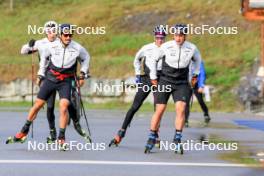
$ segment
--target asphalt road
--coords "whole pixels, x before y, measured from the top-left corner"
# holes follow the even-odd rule
[[[174,154],[173,150],[164,150],[154,149],[152,154],[144,154],[144,147],[147,139],[151,113],[138,113],[127,132],[126,137],[122,142],[119,147],[108,148],[108,144],[121,125],[125,112],[119,111],[97,110],[87,111],[93,139],[93,148],[88,144],[86,149],[79,150],[75,147],[68,151],[51,150],[49,147],[47,150],[41,150],[48,135],[48,126],[44,110],[39,114],[37,119],[34,123],[34,139],[28,138],[28,142],[21,144],[15,144],[5,145],[5,139],[9,136],[14,135],[22,126],[26,118],[27,113],[23,112],[11,112],[4,111],[0,112],[0,175],[45,175],[54,176],[61,175],[68,176],[88,175],[99,176],[103,175],[112,176],[147,176],[161,176],[183,175],[186,176],[205,176],[209,175],[218,176],[260,176],[264,174],[264,170],[260,168],[254,168],[238,163],[233,163],[219,159],[219,154],[227,151],[209,151],[208,149],[203,151],[191,150],[185,151],[184,155]],[[212,114],[214,124],[223,124],[215,127],[203,128],[198,123],[203,120],[200,113],[191,113],[191,127],[184,130],[183,140],[197,140],[203,135],[213,134],[230,139],[245,142],[251,140],[263,146],[264,140],[264,131],[248,128],[235,128],[236,123],[232,120],[243,119],[264,119],[261,117],[256,117],[252,115],[238,114],[228,114],[220,113]],[[160,136],[163,141],[171,142],[174,134],[173,121],[174,117],[174,113],[166,113],[162,121]],[[66,132],[67,141],[74,141],[79,142],[84,145],[84,141],[75,131],[71,125]],[[29,142],[39,144],[40,148],[34,149],[28,148]],[[233,127],[225,127],[228,123]],[[85,124],[83,120],[82,124],[85,129]]]

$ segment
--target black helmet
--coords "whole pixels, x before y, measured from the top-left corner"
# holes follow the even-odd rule
[[[174,26],[175,32],[175,34],[184,34],[184,35],[188,34],[188,28],[186,24],[179,23]]]
[[[165,37],[166,36],[166,32],[164,26],[163,25],[159,25],[155,27],[153,31],[153,32],[156,38],[157,37]]]
[[[73,34],[73,26],[71,24],[65,23],[66,24],[61,24],[60,27],[60,34]]]

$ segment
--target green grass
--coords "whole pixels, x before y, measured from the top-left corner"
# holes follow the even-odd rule
[[[6,101],[5,102],[1,101],[0,103],[0,107],[2,108],[9,107],[7,108],[12,107],[16,108],[19,107],[31,107],[31,102],[25,101],[12,102]]]
[[[132,103],[125,103],[121,101],[117,100],[112,100],[114,101],[103,103],[89,103],[85,102],[84,104],[86,109],[100,109],[119,110],[123,110],[125,111],[129,109]],[[7,108],[11,108],[15,109],[20,108],[30,108],[31,106],[31,102],[23,101],[13,102],[7,101],[3,102],[4,101],[0,102],[0,108],[4,108],[3,109]],[[145,102],[141,107],[139,111],[140,112],[153,112],[153,104],[151,103]],[[211,112],[218,112],[219,110],[219,106],[215,105],[211,102],[207,103],[205,104],[207,104],[210,111]],[[191,112],[202,112],[200,105],[199,106],[198,102],[194,102],[191,109]],[[175,112],[175,108],[174,103],[170,102],[171,103],[168,103],[166,111],[171,112]],[[233,107],[234,106],[232,106],[228,108],[220,106],[221,109],[222,107],[223,111],[230,112]],[[56,106],[58,109],[58,101],[56,101]]]
[[[243,150],[244,151],[238,151],[231,153],[226,153],[221,155],[220,157],[221,159],[236,163],[239,163],[249,165],[260,166],[260,163],[256,160],[252,158],[251,159],[247,151]]]
[[[85,108],[90,109],[102,109],[121,110],[128,110],[131,105],[131,103],[124,103],[120,101],[116,100],[110,102],[97,104],[95,103],[89,103],[85,102],[84,104]],[[8,101],[2,102],[4,101],[0,102],[0,108],[4,108],[3,109],[7,108],[11,108],[15,109],[20,108],[30,108],[31,106],[31,102],[25,101],[12,102]],[[150,103],[144,103],[140,109],[141,112],[152,112],[153,110],[153,105]],[[173,106],[174,108],[173,104],[169,104],[168,107],[168,111],[174,111]],[[58,108],[58,101],[56,101],[56,108]]]
[[[226,160],[235,163],[245,164],[251,166],[261,166],[259,161],[256,160],[250,156],[250,151],[249,153],[248,148],[242,146],[236,141],[232,141],[224,139],[216,135],[210,135],[209,142],[212,143],[218,144],[219,143],[226,144],[237,143],[238,148],[236,151],[232,151],[219,154],[219,158],[223,160]]]
[[[170,25],[180,22],[191,23],[195,25],[207,24],[214,25],[216,21],[220,21],[224,26],[237,26],[239,31],[238,35],[192,35],[187,38],[197,45],[201,52],[208,75],[207,84],[215,85],[218,91],[214,96],[212,105],[221,108],[231,110],[241,109],[236,102],[235,96],[229,91],[238,85],[239,79],[242,75],[249,71],[254,61],[255,57],[259,55],[260,43],[259,38],[260,34],[259,27],[259,23],[253,22],[247,22],[238,12],[239,8],[239,1],[230,1],[226,0],[220,1],[196,0],[178,0],[176,4],[174,0],[168,0],[164,1],[154,0],[96,0],[38,0],[34,1],[26,0],[21,1],[15,0],[14,12],[10,12],[8,5],[8,1],[0,1],[0,24],[1,28],[0,33],[0,42],[2,43],[0,61],[0,71],[1,75],[0,80],[5,81],[9,81],[18,78],[30,77],[31,71],[31,56],[21,56],[20,51],[21,45],[27,42],[32,38],[38,39],[45,36],[39,35],[27,35],[27,24],[43,26],[44,22],[52,19],[60,23],[69,22],[83,27],[90,26],[106,26],[106,35],[75,35],[75,40],[85,46],[89,51],[92,57],[91,64],[91,73],[93,77],[108,78],[125,78],[134,74],[133,65],[133,58],[139,48],[143,45],[152,42],[153,39],[151,33],[153,26],[157,24],[159,20],[159,16],[171,14],[167,21],[161,22]],[[151,13],[147,20],[140,25],[133,19],[142,19],[146,13]],[[127,17],[131,17],[132,21],[125,23]],[[191,18],[186,18],[187,13],[191,13]],[[140,29],[136,32],[133,30],[138,27]],[[167,40],[172,38],[168,35]],[[141,15],[141,18],[134,17]]]

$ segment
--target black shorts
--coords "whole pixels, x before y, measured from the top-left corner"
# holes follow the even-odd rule
[[[58,91],[60,99],[64,98],[69,100],[70,102],[71,96],[71,82],[70,80],[66,80],[58,82],[57,83],[49,80],[48,79],[44,79],[40,87],[40,89],[38,93],[37,98],[47,101],[50,96],[55,92],[53,91]]]
[[[156,94],[157,98],[156,103],[159,104],[167,104],[167,103],[170,96],[171,94],[175,103],[178,101],[182,101],[186,103],[188,103],[189,99],[191,95],[190,90],[191,89],[189,84],[188,83],[184,84],[172,84],[164,80],[160,80],[158,84],[158,89]],[[164,88],[165,86],[166,88],[166,89]]]

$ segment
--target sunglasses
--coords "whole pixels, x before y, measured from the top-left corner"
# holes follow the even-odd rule
[[[155,37],[156,40],[165,40],[165,37]]]
[[[68,37],[72,38],[73,34],[63,34],[62,33],[63,37]]]

